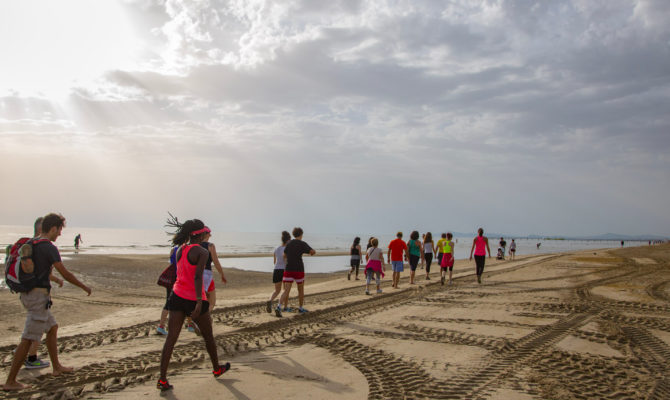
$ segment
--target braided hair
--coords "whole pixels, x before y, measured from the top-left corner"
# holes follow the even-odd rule
[[[175,228],[176,232],[172,232],[173,237],[172,240],[172,244],[178,246],[185,244],[191,240],[199,243],[206,233],[206,232],[197,233],[195,236],[191,233],[204,229],[205,225],[201,220],[197,219],[188,220],[182,223],[178,219],[170,213],[165,226],[168,227]]]

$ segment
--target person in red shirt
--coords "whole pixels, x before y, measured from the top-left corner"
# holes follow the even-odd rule
[[[398,289],[398,285],[400,274],[404,269],[404,265],[403,260],[408,260],[408,249],[406,243],[402,240],[403,232],[397,232],[397,238],[393,240],[389,243],[387,256],[388,262],[392,265],[393,273],[393,282],[392,287]]]

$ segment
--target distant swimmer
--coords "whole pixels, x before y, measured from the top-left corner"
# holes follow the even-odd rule
[[[541,245],[541,244],[539,241],[536,245],[536,247],[539,251],[539,249]]]
[[[274,261],[273,282],[275,289],[266,304],[266,311],[271,314],[273,307],[273,302],[275,298],[280,295],[282,286],[283,276],[286,264],[286,261],[284,255],[284,251],[286,246],[291,239],[290,233],[284,230],[281,234],[281,242],[282,244],[275,249],[273,257]]]
[[[476,264],[476,268],[477,280],[480,285],[482,281],[482,277],[484,269],[486,256],[486,252],[488,251],[489,258],[491,258],[491,254],[488,239],[486,236],[483,236],[484,231],[483,228],[478,228],[478,235],[473,241],[470,256],[470,261],[473,259],[473,250]]]
[[[282,317],[282,311],[279,305],[284,304],[284,311],[292,311],[288,306],[288,301],[291,288],[293,282],[297,284],[299,299],[299,305],[298,312],[305,313],[308,311],[304,308],[304,289],[305,273],[303,260],[302,258],[303,254],[308,254],[311,256],[317,253],[307,243],[302,240],[304,231],[299,227],[295,227],[292,232],[295,239],[288,242],[284,250],[284,254],[286,261],[286,265],[283,277],[284,289],[279,303],[275,310],[277,317]]]
[[[180,246],[176,253],[177,265],[177,278],[168,302],[169,315],[168,324],[168,332],[161,355],[160,366],[160,376],[157,383],[157,389],[164,391],[174,388],[167,380],[167,372],[172,354],[186,316],[190,316],[197,324],[205,342],[205,346],[210,358],[215,378],[230,370],[230,362],[220,366],[218,358],[217,347],[213,337],[212,326],[206,292],[206,288],[203,283],[203,273],[211,253],[201,245],[209,230],[201,220],[197,219],[188,220],[181,224],[177,223],[176,218],[168,222],[168,225],[178,228],[172,240],[173,245]]]

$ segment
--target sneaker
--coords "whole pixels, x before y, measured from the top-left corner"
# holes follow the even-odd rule
[[[213,370],[213,374],[215,378],[221,376],[231,368],[231,365],[228,361],[225,365],[221,366],[219,366],[219,368],[215,370]]]
[[[165,391],[173,389],[173,386],[166,380],[159,379],[157,383],[157,389],[160,389],[161,391]]]
[[[479,284],[480,284],[482,283],[481,276],[479,275],[478,274],[477,279]]]
[[[426,276],[426,280],[430,280],[430,277],[428,276]]]
[[[282,317],[281,307],[279,306],[278,305],[275,309],[275,315],[280,318]]]
[[[158,334],[165,335],[167,335],[168,334],[164,327],[162,326],[160,326],[156,328]]]
[[[379,289],[375,292],[378,294],[379,294],[383,293],[381,289]]]
[[[27,358],[24,362],[25,368],[28,369],[38,369],[45,368],[50,366],[50,364],[48,361],[44,361],[38,358],[34,361],[29,361]]]
[[[445,283],[445,277],[441,277],[441,285],[444,285]]]
[[[266,311],[269,313],[273,312],[272,311],[272,301],[267,301],[266,306]]]
[[[370,295],[370,294],[369,290],[366,290],[365,293],[366,295]]]
[[[289,307],[286,307],[281,311],[286,312],[294,312],[295,310],[293,308]]]
[[[305,313],[306,313],[309,311],[303,308],[304,307],[299,307],[298,312],[302,314]]]
[[[450,287],[453,283],[454,282],[450,279],[448,283],[448,284]]]

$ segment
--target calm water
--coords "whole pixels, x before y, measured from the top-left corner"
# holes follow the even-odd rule
[[[166,254],[166,259],[170,249],[169,236],[162,230],[140,230],[66,227],[56,243],[62,252],[72,251],[74,247],[74,238],[78,232],[82,235],[83,243],[80,247],[80,252],[88,254]],[[270,254],[280,242],[280,233],[251,233],[215,232],[211,240],[223,256],[220,260],[223,266],[256,271],[270,271],[273,267],[272,257],[239,258],[234,256],[245,253]],[[545,240],[527,239],[517,239],[517,254],[521,255],[545,253],[566,252],[587,249],[620,247],[620,241]],[[303,239],[318,251],[348,251],[356,234],[314,234],[306,233]],[[332,256],[330,257],[305,257],[305,264],[308,272],[331,272],[349,268],[349,256]],[[0,226],[0,243],[3,248],[19,238],[32,235],[32,226]],[[468,258],[473,237],[454,238],[456,259]],[[375,234],[384,248],[396,236],[392,234]],[[491,238],[491,253],[495,256],[498,238]],[[647,244],[645,242],[626,242],[627,246]],[[361,234],[363,249],[369,236]],[[540,249],[535,248],[538,242],[542,243]],[[509,247],[512,238],[506,238]]]

